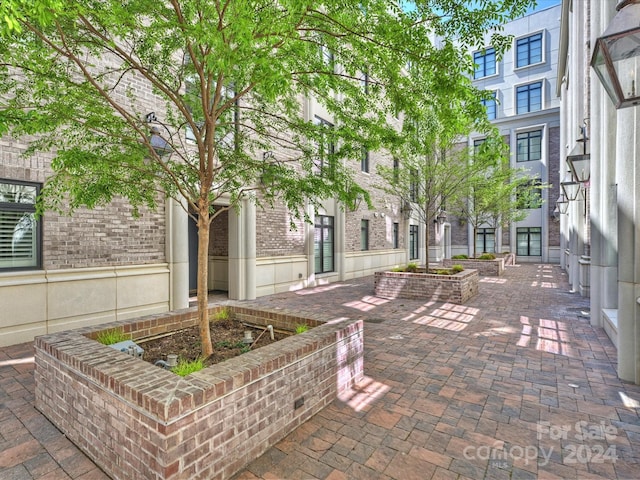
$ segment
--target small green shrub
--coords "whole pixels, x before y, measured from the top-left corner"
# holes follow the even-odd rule
[[[412,262],[408,264],[407,265],[405,269],[406,272],[415,273],[418,271],[418,267],[417,263],[413,262]]]
[[[183,377],[200,370],[204,368],[204,361],[199,358],[193,361],[185,360],[180,360],[176,366],[171,369],[172,372],[178,375]]]
[[[490,253],[484,253],[478,257],[478,259],[483,260],[492,260],[496,258],[496,257],[494,254]]]
[[[297,324],[295,328],[295,332],[296,334],[300,334],[305,332],[309,330],[309,326],[305,324]]]
[[[218,322],[228,320],[231,316],[230,312],[228,308],[225,307],[220,310],[216,311],[211,317],[212,322]]]
[[[451,270],[447,269],[437,269],[435,272],[436,274],[441,275],[449,275],[451,274]]]
[[[464,271],[464,267],[462,265],[456,264],[451,267],[451,271],[454,273],[459,273],[463,271]]]
[[[246,345],[242,340],[241,340],[234,342],[228,340],[224,340],[222,341],[218,341],[213,345],[217,348],[229,348],[227,349],[241,348]]]
[[[460,255],[456,255],[452,256],[452,259],[468,259],[468,256],[464,254],[458,254]]]
[[[393,267],[391,270],[391,272],[403,272],[405,271],[404,267]]]
[[[124,341],[129,340],[131,335],[126,334],[120,329],[111,329],[105,331],[99,332],[96,339],[100,343],[106,345],[110,345]]]

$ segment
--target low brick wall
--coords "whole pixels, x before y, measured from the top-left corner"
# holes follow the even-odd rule
[[[466,270],[453,275],[442,275],[422,273],[416,273],[381,271],[375,272],[374,281],[375,295],[384,298],[397,298],[424,299],[434,301],[446,301],[459,304],[463,303],[478,293],[478,270]]]
[[[156,315],[94,327],[37,337],[35,341],[35,387],[36,407],[43,413],[113,479],[209,479],[228,478],[323,408],[363,376],[363,321],[348,320],[324,324],[314,319],[238,307],[228,306],[234,313],[252,322],[282,326],[303,323],[317,327],[194,373],[184,378],[92,340],[100,330],[121,327],[135,340],[197,324],[196,310]]]
[[[461,265],[466,269],[474,269],[478,270],[479,275],[486,276],[499,276],[503,275],[505,267],[505,259],[501,257],[491,260],[467,259],[443,259],[443,265],[445,268],[449,268],[457,264]]]

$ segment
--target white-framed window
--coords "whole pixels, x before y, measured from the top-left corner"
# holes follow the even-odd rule
[[[542,109],[543,101],[543,80],[516,86],[515,94],[516,96],[516,113],[521,114],[538,111]]]
[[[521,162],[536,161],[542,159],[542,147],[543,129],[537,129],[528,131],[516,133],[516,161]]]
[[[492,76],[497,74],[497,68],[496,53],[494,47],[487,47],[486,49],[474,52],[473,56],[474,64],[475,64],[474,79],[478,79]]]
[[[542,63],[544,62],[544,36],[542,31],[536,33],[515,39],[515,68],[522,68]]]
[[[0,270],[33,269],[41,269],[42,261],[41,248],[42,240],[41,222],[35,219],[35,207],[36,199],[40,191],[41,185],[37,183],[0,179]]]

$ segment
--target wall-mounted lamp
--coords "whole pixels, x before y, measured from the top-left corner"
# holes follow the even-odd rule
[[[556,202],[556,206],[561,214],[566,214],[568,211],[569,202],[563,192],[559,197]]]
[[[171,146],[161,135],[160,129],[156,126],[151,126],[150,133],[149,142],[151,146],[154,150],[158,156],[162,157],[169,154],[174,150]]]
[[[263,154],[263,161],[267,161],[273,158],[274,158],[274,153],[271,151],[264,151]]]
[[[577,139],[577,144],[572,151],[567,157],[567,162],[570,168],[572,175],[574,181],[584,184],[588,183],[590,179],[590,155],[587,148],[588,142],[588,138],[586,132],[586,125],[581,128],[581,137]]]
[[[640,104],[640,86],[638,82],[640,78],[640,0],[621,0],[616,8],[617,13],[603,34],[597,39],[591,61],[591,65],[617,109],[624,108]]]
[[[573,180],[570,175],[565,176],[565,180],[560,183],[561,188],[567,200],[570,201],[576,200],[580,191],[580,183]]]
[[[403,214],[405,219],[409,219],[411,217],[412,213],[412,208],[411,203],[407,201],[403,201],[401,205],[400,212],[401,213]]]
[[[437,215],[435,219],[434,218],[434,223],[441,225],[443,225],[445,222],[447,218],[447,216],[446,211],[442,210],[439,210]]]

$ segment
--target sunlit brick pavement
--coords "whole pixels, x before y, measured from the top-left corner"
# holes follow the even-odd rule
[[[346,396],[332,404],[241,471],[235,479],[413,479],[640,478],[640,387],[620,382],[615,375],[615,350],[602,330],[591,328],[584,314],[589,302],[569,291],[568,283],[558,267],[547,265],[522,265],[508,268],[505,277],[481,279],[480,294],[463,306],[402,300],[386,301],[373,296],[372,277],[262,298],[249,303],[330,317],[359,317],[365,320],[365,381]],[[105,475],[33,407],[32,347],[24,344],[0,349],[0,479],[105,479]]]
[[[556,265],[521,265],[508,268],[504,278],[481,278],[480,294],[463,306],[402,300],[386,301],[372,296],[372,278],[263,298],[251,303],[330,316],[360,317],[365,320],[365,381],[340,401],[336,401],[239,473],[235,479],[415,479],[640,478],[640,387],[620,382],[615,375],[615,350],[602,329],[593,329],[585,315],[589,301],[570,293],[566,277]]]

